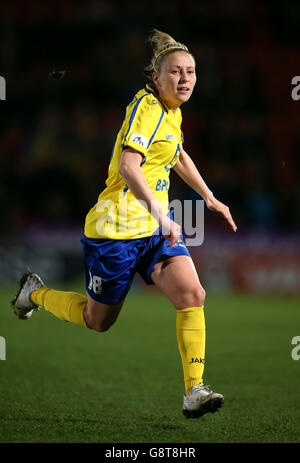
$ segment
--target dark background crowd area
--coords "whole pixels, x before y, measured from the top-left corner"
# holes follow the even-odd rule
[[[146,39],[152,28],[163,30],[188,46],[197,61],[197,83],[191,100],[182,107],[185,147],[216,197],[229,205],[240,230],[299,231],[300,215],[299,175],[300,171],[300,101],[294,101],[291,96],[293,76],[300,75],[300,37],[299,30],[300,2],[265,2],[243,0],[178,2],[150,1],[115,2],[108,0],[82,2],[1,2],[0,73],[6,79],[6,101],[0,101],[0,236],[7,238],[20,234],[29,223],[82,225],[86,214],[105,185],[108,165],[116,136],[124,117],[126,106],[145,83],[143,68],[150,60],[150,49]],[[196,195],[173,173],[170,198],[197,199]],[[207,213],[206,226],[224,231],[224,223],[215,214]],[[52,69],[67,71],[62,80],[52,80],[47,76]]]

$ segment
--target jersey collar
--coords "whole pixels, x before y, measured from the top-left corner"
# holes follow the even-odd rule
[[[162,101],[158,95],[156,91],[151,85],[147,83],[145,87],[145,89],[148,93],[152,93],[159,101],[163,107],[166,112],[169,113],[169,109],[166,106]]]

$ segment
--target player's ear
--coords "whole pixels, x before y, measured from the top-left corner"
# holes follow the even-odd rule
[[[160,85],[159,78],[159,74],[157,72],[153,72],[152,77],[152,79],[156,88],[158,89]]]
[[[156,87],[157,87],[158,80],[159,78],[159,74],[157,72],[153,72],[152,77],[152,79]]]

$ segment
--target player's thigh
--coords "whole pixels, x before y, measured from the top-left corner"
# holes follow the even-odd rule
[[[177,309],[189,307],[200,306],[204,305],[205,295],[205,291],[200,282],[198,275],[191,257],[183,255],[169,257],[165,255],[160,261],[155,264],[151,277],[155,285],[159,287]]]
[[[110,305],[99,302],[94,299],[89,295],[87,295],[88,298],[84,316],[87,324],[91,329],[98,331],[106,331],[114,324],[117,319],[123,305],[125,299],[116,304]]]

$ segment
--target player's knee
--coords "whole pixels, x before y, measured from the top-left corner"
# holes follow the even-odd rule
[[[98,332],[104,332],[108,331],[113,324],[114,323],[103,322],[95,321],[92,325],[92,329]]]
[[[115,305],[107,305],[99,303],[95,301],[90,298],[84,312],[84,317],[86,324],[89,328],[98,332],[103,332],[108,331],[111,327],[116,321],[119,313],[121,309],[123,302]]]
[[[204,305],[206,293],[202,286],[198,285],[191,288],[187,291],[183,293],[182,294],[182,299],[181,304],[180,302],[181,307],[199,307]]]
[[[199,307],[204,305],[205,299],[206,294],[205,291],[201,285],[200,285],[193,288],[191,296],[193,298],[194,302],[193,307]]]
[[[95,324],[94,330],[98,332],[105,332],[109,330],[110,326],[96,325]]]
[[[200,306],[204,305],[206,296],[206,292],[202,286],[200,289],[200,296],[199,294],[200,298]]]
[[[111,326],[112,326],[114,322],[115,321],[110,319],[106,320],[100,319],[96,317],[91,316],[91,314],[87,312],[87,309],[84,314],[84,316],[87,327],[95,331],[99,332],[103,332],[108,331]]]

